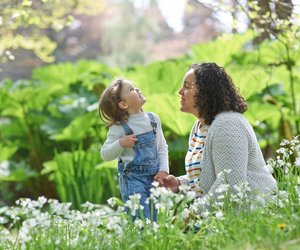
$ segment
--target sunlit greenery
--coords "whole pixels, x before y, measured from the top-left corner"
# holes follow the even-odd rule
[[[36,200],[22,198],[16,201],[14,206],[5,206],[0,209],[0,249],[144,249],[266,249],[298,249],[300,245],[299,237],[300,209],[300,180],[299,176],[300,156],[300,145],[298,137],[291,141],[283,140],[281,146],[277,151],[277,157],[269,161],[267,169],[275,174],[279,185],[279,191],[266,201],[265,197],[257,196],[255,200],[250,194],[251,190],[246,183],[231,188],[225,184],[217,190],[218,197],[215,202],[211,202],[207,199],[195,199],[195,193],[182,186],[180,193],[176,194],[161,187],[153,187],[150,198],[159,210],[157,223],[142,218],[132,221],[131,215],[138,213],[139,200],[136,195],[131,197],[129,201],[124,204],[117,198],[110,198],[105,205],[94,204],[87,202],[81,205],[81,211],[71,209],[71,203],[61,203],[57,200],[40,197]],[[128,215],[123,211],[126,206],[132,213]],[[206,210],[206,205],[210,205],[210,210]]]

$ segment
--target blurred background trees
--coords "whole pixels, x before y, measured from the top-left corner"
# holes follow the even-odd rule
[[[119,66],[124,68],[136,63],[147,63],[157,60],[162,60],[182,54],[188,51],[190,45],[215,38],[218,33],[214,27],[213,20],[209,21],[212,10],[201,5],[189,2],[184,18],[185,28],[180,32],[176,32],[168,26],[166,19],[158,7],[157,1],[115,0],[87,1],[79,0],[50,0],[44,1],[40,0],[32,1],[25,0],[13,1],[3,0],[0,4],[1,11],[0,40],[0,55],[1,59],[0,66],[0,79],[7,77],[14,79],[29,78],[33,68],[53,62],[68,61],[75,61],[81,58],[95,59],[113,66]],[[144,1],[144,4],[137,4]]]

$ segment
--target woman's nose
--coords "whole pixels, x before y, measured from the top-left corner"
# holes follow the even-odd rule
[[[183,87],[179,89],[178,93],[179,95],[183,95]]]

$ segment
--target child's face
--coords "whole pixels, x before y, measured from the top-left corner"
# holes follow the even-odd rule
[[[132,82],[128,81],[125,80],[121,91],[121,97],[122,101],[119,103],[119,107],[123,109],[127,109],[129,114],[133,114],[141,112],[141,108],[146,101],[146,99],[141,93],[139,89],[135,88]]]

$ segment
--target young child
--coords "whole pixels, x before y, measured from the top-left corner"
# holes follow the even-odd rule
[[[101,118],[109,127],[107,138],[101,150],[101,155],[103,159],[109,161],[118,158],[118,164],[119,182],[122,199],[125,203],[129,198],[129,196],[137,193],[141,195],[140,203],[143,207],[143,213],[145,218],[156,220],[157,216],[157,212],[153,205],[145,201],[150,194],[150,189],[154,180],[160,182],[169,174],[168,157],[168,147],[162,131],[160,120],[156,114],[143,112],[142,107],[146,101],[146,99],[137,87],[136,89],[131,81],[123,79],[118,79],[103,91],[99,104],[99,113]]]

